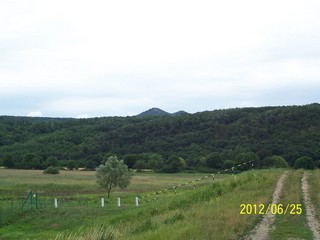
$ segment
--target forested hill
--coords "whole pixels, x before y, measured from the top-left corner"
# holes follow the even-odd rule
[[[241,108],[211,111],[176,116],[124,117],[109,117],[85,119],[41,118],[14,117],[4,116],[0,117],[0,163],[9,162],[11,167],[38,168],[45,168],[45,162],[53,157],[64,163],[72,161],[81,166],[93,167],[99,164],[105,154],[115,154],[123,158],[131,168],[138,160],[143,160],[144,167],[163,167],[175,158],[179,157],[180,165],[187,169],[191,169],[200,166],[206,158],[214,153],[216,161],[233,162],[239,154],[251,152],[255,153],[262,163],[265,157],[276,155],[282,156],[291,166],[299,156],[311,156],[315,161],[320,160],[320,104],[312,104],[302,106],[247,108]],[[217,168],[223,166],[218,164]]]

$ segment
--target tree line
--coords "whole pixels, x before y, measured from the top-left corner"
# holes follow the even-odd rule
[[[0,117],[0,164],[11,168],[42,169],[55,165],[67,167],[71,169],[82,167],[94,169],[101,164],[102,160],[106,155],[119,157],[131,168],[142,170],[146,168],[161,172],[194,171],[212,171],[225,168],[249,158],[255,160],[255,167],[263,168],[281,162],[294,167],[298,158],[305,157],[312,159],[315,166],[319,166],[320,154],[320,104],[310,104],[302,106],[267,107],[253,108],[243,108],[209,111],[179,116],[145,117],[107,117],[86,119],[42,118],[13,117],[5,116]]]

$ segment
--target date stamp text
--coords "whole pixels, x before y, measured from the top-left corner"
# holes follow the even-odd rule
[[[240,207],[240,215],[250,215],[254,214],[265,215],[269,213],[273,214],[274,215],[284,215],[288,214],[293,215],[298,215],[302,214],[302,204],[298,203],[284,204],[275,204],[269,203],[271,204],[241,204]]]

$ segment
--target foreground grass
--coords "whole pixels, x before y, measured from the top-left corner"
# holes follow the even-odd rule
[[[110,199],[106,199],[105,208],[101,208],[101,197],[106,197],[106,193],[97,187],[95,180],[95,172],[67,171],[61,171],[60,175],[43,175],[42,171],[32,170],[16,170],[0,169],[0,222],[9,224],[0,229],[0,239],[50,239],[59,232],[72,231],[77,231],[81,225],[90,226],[93,220],[102,217],[106,217],[110,220],[111,217],[124,215],[128,212],[131,214],[138,210],[135,207],[135,197],[137,194],[144,195],[148,195],[151,191],[155,191],[187,182],[195,179],[205,174],[190,174],[186,173],[172,174],[135,173],[133,177],[129,188],[121,191],[117,188],[112,194]],[[29,211],[21,214],[20,207],[25,201],[29,191],[38,191],[39,209],[36,211]],[[184,191],[190,191],[194,187],[189,185],[177,190],[177,196]],[[212,181],[210,178],[197,183],[197,188]],[[173,191],[162,195],[160,199],[171,198]],[[232,175],[220,175],[215,178],[218,181],[229,177]],[[121,208],[117,209],[117,198],[118,194],[121,198]],[[56,197],[58,198],[59,207],[55,210],[53,202]],[[33,197],[33,206],[35,207],[34,203],[35,199]],[[143,205],[138,208],[143,209]]]
[[[159,195],[159,200],[141,204],[138,209],[134,205],[134,196],[145,187],[150,188],[154,185],[156,190],[194,179],[198,176],[193,174],[163,175],[155,174],[137,175],[137,182],[133,179],[131,191],[121,192],[123,198],[122,207],[117,209],[115,193],[108,201],[105,208],[99,207],[99,200],[94,200],[96,195],[89,195],[79,194],[79,198],[83,197],[92,198],[91,204],[75,207],[48,208],[26,212],[9,225],[0,228],[0,239],[96,239],[100,236],[108,236],[115,239],[238,239],[252,229],[259,220],[260,215],[240,215],[240,204],[245,203],[257,204],[262,203],[268,203],[271,199],[274,188],[282,170],[268,170],[256,171],[252,170],[235,176],[229,175],[222,180],[212,182],[211,178],[205,185],[198,185],[194,191],[193,186],[178,189],[177,194],[171,191]],[[143,181],[154,179],[153,183]]]
[[[108,223],[105,230],[97,227],[84,227],[74,233],[67,234],[62,232],[58,236],[64,239],[76,239],[80,236],[88,236],[84,239],[95,239],[90,237],[90,232],[99,231],[101,235],[104,231],[108,234],[113,234],[117,236],[117,239],[238,239],[252,229],[259,219],[259,215],[240,215],[240,204],[245,203],[268,203],[271,199],[273,191],[279,176],[283,172],[280,170],[271,170],[267,171],[252,171],[212,184],[203,187],[198,189],[171,196],[169,194],[163,197],[157,202],[152,202],[140,209],[125,212],[112,218],[102,217],[93,221],[91,226],[98,226],[102,223]]]
[[[290,171],[284,185],[282,190],[282,194],[280,199],[279,204],[283,204],[283,206],[287,206],[287,204],[302,204],[302,209],[303,211],[301,215],[292,213],[296,213],[292,206],[290,206],[289,211],[285,214],[277,214],[275,223],[274,230],[271,234],[271,239],[313,239],[312,233],[307,224],[306,219],[306,212],[303,204],[303,200],[301,186],[301,181],[303,170],[299,170],[295,171]]]

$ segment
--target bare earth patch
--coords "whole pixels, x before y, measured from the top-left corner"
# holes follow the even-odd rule
[[[303,196],[303,198],[306,210],[306,216],[308,225],[312,232],[314,237],[314,239],[320,239],[320,226],[318,222],[315,217],[315,210],[310,200],[309,189],[308,181],[309,173],[306,172],[305,171],[301,180],[301,184]]]
[[[271,228],[275,220],[276,215],[273,215],[270,210],[267,215],[265,215],[262,220],[255,228],[246,239],[249,240],[258,240],[256,239],[263,240],[268,239]],[[285,181],[288,172],[286,170],[280,177],[277,183],[272,199],[272,204],[277,204],[279,201],[284,181]]]

